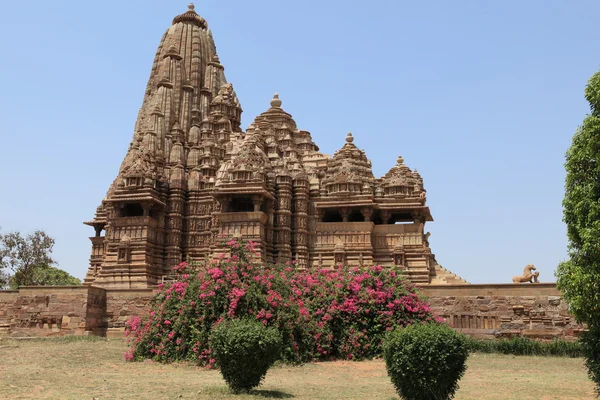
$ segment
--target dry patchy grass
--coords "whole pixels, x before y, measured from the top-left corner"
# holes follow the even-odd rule
[[[262,386],[248,395],[232,396],[228,391],[218,371],[213,371],[187,365],[164,365],[152,362],[125,363],[122,356],[127,346],[121,341],[76,341],[68,340],[4,341],[0,342],[0,399],[240,399],[386,399],[399,399],[386,374],[384,363],[380,360],[361,362],[332,362],[314,363],[296,367],[283,365],[270,370]],[[460,400],[474,399],[499,400],[594,399],[593,386],[587,377],[582,359],[542,357],[518,357],[501,355],[475,354],[469,358],[468,369],[456,397]]]

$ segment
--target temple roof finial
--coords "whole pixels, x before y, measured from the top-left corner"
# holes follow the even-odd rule
[[[276,91],[270,103],[271,107],[276,108],[280,108],[282,104],[282,102],[279,98],[279,96],[277,92]]]
[[[193,3],[188,4],[188,10],[184,13],[175,17],[173,20],[173,25],[177,23],[190,23],[204,29],[208,28],[206,21],[199,15],[195,11],[195,7]]]
[[[402,156],[398,156],[397,161],[397,163],[400,164],[398,165],[403,164],[404,160]]]
[[[346,142],[351,143],[354,141],[354,140],[353,136],[351,132],[348,132],[346,139]]]

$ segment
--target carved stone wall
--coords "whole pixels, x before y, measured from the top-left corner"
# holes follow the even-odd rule
[[[522,336],[540,339],[565,338],[572,339],[577,338],[584,329],[569,315],[568,308],[559,291],[554,283],[541,283],[520,285],[504,284],[429,286],[421,288],[421,293],[429,297],[429,302],[433,310],[449,324],[462,332],[474,337],[485,338],[494,338]]]
[[[548,340],[553,338],[576,339],[586,327],[577,324],[569,314],[566,305],[554,283],[540,284],[515,285],[509,284],[425,286],[420,288],[422,294],[426,296],[434,312],[446,319],[447,323],[463,333],[480,338],[495,338],[519,336]],[[31,336],[96,335],[114,337],[124,337],[125,323],[132,315],[143,317],[148,315],[151,301],[157,289],[105,289],[93,287],[78,286],[74,287],[28,287],[15,291],[0,292],[0,336]]]
[[[70,286],[56,287],[25,287],[13,292],[0,292],[0,325],[8,326],[9,334],[15,336],[52,336],[102,334],[104,326],[104,314],[106,306],[106,300],[104,290],[100,288],[81,286],[74,287]]]
[[[147,317],[150,310],[150,303],[157,289],[109,289],[105,291],[106,301],[106,307],[103,314],[104,328],[103,336],[112,337],[124,337],[125,325],[126,321],[132,316]]]

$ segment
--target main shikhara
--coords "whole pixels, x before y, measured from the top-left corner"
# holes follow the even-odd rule
[[[232,239],[251,240],[257,243],[256,257],[266,262],[294,262],[299,267],[334,267],[340,264],[396,266],[417,284],[465,283],[461,279],[438,265],[430,249],[424,224],[432,220],[422,179],[418,172],[407,167],[401,157],[385,176],[375,179],[367,155],[355,145],[353,135],[348,133],[345,144],[332,157],[320,153],[309,132],[298,129],[292,116],[282,109],[282,102],[276,93],[268,110],[258,116],[245,132],[240,128],[242,109],[232,85],[227,83],[208,24],[190,5],[188,11],[176,17],[160,41],[130,146],[118,174],[89,225],[95,228],[96,236],[92,238],[92,253],[85,283],[109,288],[142,288],[155,285],[183,260],[216,258],[228,250],[222,244]]]

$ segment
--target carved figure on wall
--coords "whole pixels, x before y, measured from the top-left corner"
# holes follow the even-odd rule
[[[523,275],[519,276],[514,276],[512,280],[513,280],[513,283],[518,284],[526,282],[533,283],[539,283],[538,279],[539,275],[539,272],[531,272],[536,270],[535,266],[531,264],[529,264],[524,268]]]

